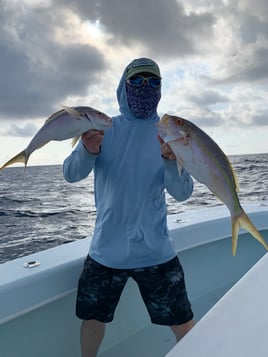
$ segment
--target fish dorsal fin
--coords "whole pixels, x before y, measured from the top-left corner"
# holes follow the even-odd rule
[[[48,124],[54,120],[57,119],[57,118],[59,115],[60,114],[65,110],[62,109],[54,113],[46,119],[45,124]]]
[[[61,105],[66,112],[72,117],[75,119],[80,119],[81,115],[81,113],[75,109],[74,108],[62,105]]]
[[[73,138],[71,143],[72,147],[74,147],[78,141],[80,137],[81,136],[78,136]]]

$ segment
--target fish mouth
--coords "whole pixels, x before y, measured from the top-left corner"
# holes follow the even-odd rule
[[[170,120],[170,116],[168,114],[164,114],[156,125],[158,129],[160,137],[167,143],[173,141],[181,140],[185,140],[185,134],[182,130],[178,131],[177,131],[175,135],[170,132],[171,131],[170,128],[169,124]]]
[[[175,135],[170,134],[167,127],[164,128],[163,125],[159,124],[161,125],[157,125],[160,137],[167,143],[172,141],[179,140],[185,140],[185,136],[183,132],[178,133]]]
[[[164,114],[161,118],[159,122],[157,123],[156,124],[157,128],[162,131],[163,131],[163,135],[164,133],[164,129],[166,133],[168,130],[169,116],[166,114]]]
[[[169,115],[165,113],[161,118],[159,124],[167,124],[169,120]]]

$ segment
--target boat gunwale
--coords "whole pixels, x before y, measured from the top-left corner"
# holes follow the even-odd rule
[[[0,275],[2,281],[0,285],[0,304],[5,307],[4,311],[0,311],[0,324],[2,324],[59,298],[74,291],[76,288],[83,262],[87,253],[91,238],[84,239],[19,258],[7,263],[0,264]],[[219,206],[168,216],[168,225],[172,239],[174,240],[176,252],[178,252],[220,240],[230,238],[230,233],[231,225],[229,221],[230,217],[225,207]],[[268,204],[266,205],[251,205],[247,206],[246,210],[251,219],[261,224],[260,229],[268,229]],[[42,263],[35,268],[25,269],[24,262],[38,260]],[[210,228],[213,226],[222,227],[221,232],[215,238],[215,230]],[[43,289],[46,281],[50,284],[51,289]],[[200,240],[201,230],[206,236],[201,242]],[[17,298],[18,293],[20,297],[19,302]],[[180,220],[181,224],[175,221]],[[246,232],[241,230],[241,234]]]

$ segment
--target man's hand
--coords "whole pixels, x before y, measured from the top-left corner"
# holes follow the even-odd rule
[[[102,143],[104,135],[104,131],[102,130],[90,130],[85,133],[81,137],[83,144],[88,151],[93,154],[98,154],[100,151],[100,147]]]
[[[162,138],[158,135],[158,139],[161,145],[162,157],[167,160],[176,160],[176,156],[174,154],[172,150],[168,144],[169,143],[165,143]]]

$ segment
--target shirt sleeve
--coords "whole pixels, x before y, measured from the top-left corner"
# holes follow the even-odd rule
[[[176,160],[169,160],[163,159],[165,167],[165,186],[168,192],[172,197],[178,201],[183,201],[189,198],[193,191],[193,180],[189,173],[183,168],[181,169],[181,173],[179,173],[177,166]]]
[[[87,177],[94,167],[95,161],[99,154],[93,154],[88,151],[84,146],[81,139],[77,146],[70,155],[64,160],[63,167],[63,175],[66,181],[71,183],[79,181]]]

